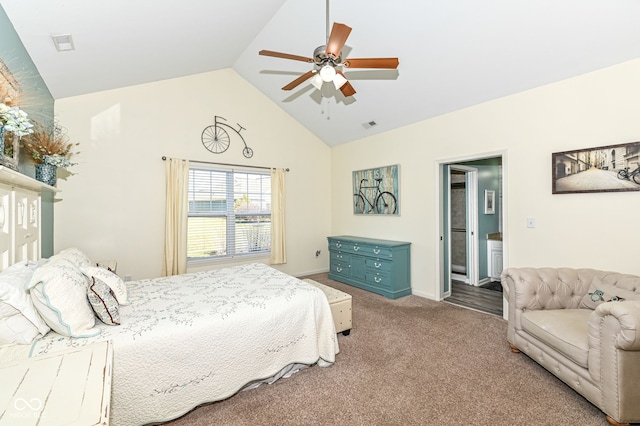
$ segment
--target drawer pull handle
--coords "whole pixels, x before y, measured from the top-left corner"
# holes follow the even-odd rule
[[[374,280],[376,283],[380,283],[382,280],[382,278],[376,277],[374,277]]]
[[[342,268],[340,267],[338,267],[336,268],[337,272],[342,272]]]
[[[375,269],[376,268],[380,268],[382,264],[380,263],[374,262]]]
[[[379,254],[380,252],[380,250],[376,248],[376,249],[373,250],[374,254]]]
[[[341,248],[341,243],[337,242],[339,243],[336,243],[336,247],[339,248]]]
[[[354,246],[354,251],[357,251],[355,252],[359,251],[359,246],[355,245],[357,246]]]

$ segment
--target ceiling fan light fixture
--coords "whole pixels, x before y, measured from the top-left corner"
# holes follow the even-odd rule
[[[320,75],[320,73],[316,73],[312,79],[311,78],[311,83],[317,90],[321,90],[322,86],[324,82]]]
[[[336,72],[335,68],[329,65],[326,65],[321,68],[319,74],[321,78],[324,82],[329,82],[333,81],[336,76]]]
[[[337,72],[333,80],[333,83],[336,89],[340,89],[343,85],[347,83],[348,80],[342,75],[338,73]]]

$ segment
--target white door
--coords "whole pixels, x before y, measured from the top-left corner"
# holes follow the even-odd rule
[[[449,182],[456,182],[456,176],[464,176],[464,204],[456,206],[451,188],[447,197],[449,204],[448,208],[449,216],[447,233],[449,245],[448,265],[444,265],[447,271],[452,271],[448,279],[454,278],[475,286],[478,286],[479,266],[478,243],[478,195],[477,168],[460,165],[450,165],[449,170]],[[463,253],[454,252],[457,240],[463,244]],[[456,265],[463,262],[465,265]]]

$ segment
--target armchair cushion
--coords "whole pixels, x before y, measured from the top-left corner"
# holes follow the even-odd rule
[[[588,340],[588,321],[592,311],[584,309],[559,309],[551,310],[526,311],[522,316],[522,329],[562,354],[583,368],[587,368],[589,347]]]

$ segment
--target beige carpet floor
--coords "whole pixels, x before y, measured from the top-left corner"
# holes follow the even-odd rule
[[[334,365],[328,368],[313,367],[270,385],[239,393],[226,400],[202,406],[167,424],[172,426],[231,425],[588,425],[607,426],[604,414],[578,394],[523,354],[512,354],[506,341],[506,322],[500,317],[414,296],[393,300],[327,279],[326,273],[306,277],[350,293],[353,298],[353,329],[349,336],[339,335],[340,352]]]

